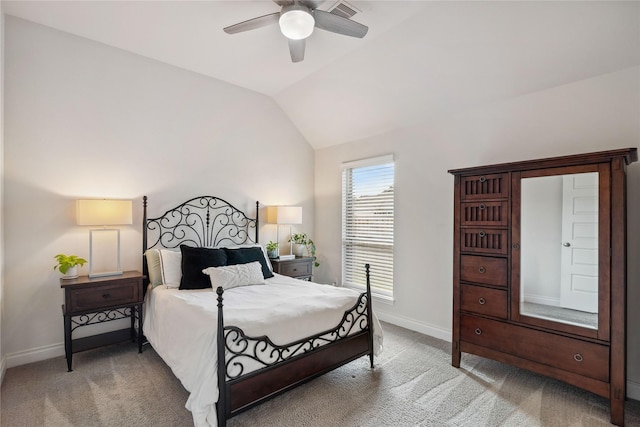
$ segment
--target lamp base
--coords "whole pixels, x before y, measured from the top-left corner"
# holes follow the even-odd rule
[[[121,275],[124,273],[121,271],[115,271],[113,272],[107,272],[95,273],[91,273],[87,276],[89,276],[89,278],[93,278],[109,276],[114,276]]]

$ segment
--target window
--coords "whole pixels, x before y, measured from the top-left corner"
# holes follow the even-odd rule
[[[370,263],[372,293],[382,297],[393,298],[393,256],[394,234],[394,164],[392,155],[344,163],[342,167],[342,245],[343,285],[351,287],[364,288],[366,284],[364,264]]]

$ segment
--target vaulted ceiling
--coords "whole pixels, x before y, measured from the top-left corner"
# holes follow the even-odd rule
[[[450,113],[640,65],[640,3],[604,1],[543,2],[443,1],[347,1],[360,11],[352,18],[370,27],[364,39],[351,38],[316,29],[307,41],[305,60],[299,63],[291,63],[286,39],[275,25],[233,35],[223,33],[222,28],[244,20],[278,11],[280,7],[272,1],[237,1],[4,1],[5,13],[132,52],[262,93],[274,99],[313,147],[319,148],[365,138]],[[328,0],[318,7],[326,11],[336,2]]]

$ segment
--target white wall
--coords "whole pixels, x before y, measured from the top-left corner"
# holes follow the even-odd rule
[[[396,161],[396,214],[394,282],[395,303],[391,305],[374,302],[376,311],[383,319],[445,339],[450,340],[452,309],[452,293],[453,177],[446,173],[448,169],[628,147],[638,147],[640,140],[640,68],[634,67],[598,77],[428,120],[421,125],[370,138],[316,151],[315,172],[316,212],[315,239],[323,266],[317,270],[317,279],[340,282],[341,229],[340,224],[341,201],[340,162],[392,153]],[[635,307],[640,298],[640,230],[640,163],[634,163],[628,169],[629,266],[628,377],[631,381],[629,393],[640,399],[640,322],[640,311]]]
[[[6,368],[6,361],[3,344],[2,329],[4,313],[4,214],[3,216],[4,197],[3,180],[0,180],[0,383],[3,381]],[[0,1],[0,177],[3,176],[4,154],[4,86],[4,22],[3,3]]]
[[[78,198],[122,198],[134,200],[134,225],[122,228],[122,260],[124,269],[141,269],[141,196],[149,195],[149,214],[159,214],[187,198],[205,194],[216,195],[253,214],[256,199],[263,204],[303,205],[304,224],[298,227],[302,231],[313,230],[313,151],[271,98],[225,83],[30,22],[6,16],[5,134],[4,209],[6,226],[5,317],[2,326],[3,350],[10,366],[63,354],[62,292],[58,273],[53,271],[54,255],[61,252],[88,256],[88,228],[74,225],[74,201]],[[276,238],[273,225],[261,226],[261,242]],[[86,265],[80,274],[89,272]]]

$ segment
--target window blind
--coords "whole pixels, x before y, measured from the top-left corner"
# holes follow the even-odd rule
[[[343,197],[342,212],[342,249],[343,281],[345,286],[358,287],[366,287],[364,264],[369,263],[371,268],[371,284],[373,293],[393,297],[393,257],[394,235],[394,164],[392,155],[375,158],[346,163],[342,165],[342,193]]]

